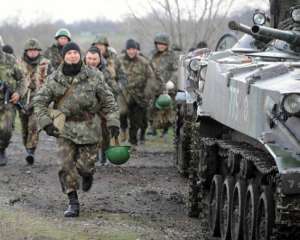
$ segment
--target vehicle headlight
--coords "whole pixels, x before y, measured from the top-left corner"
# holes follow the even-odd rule
[[[267,18],[265,14],[262,12],[258,11],[254,13],[253,18],[253,23],[256,25],[264,25],[266,22]]]
[[[294,7],[296,8],[292,9],[291,13],[291,17],[294,22],[296,23],[300,23],[300,7]]]
[[[196,72],[200,70],[201,68],[201,60],[197,59],[192,59],[190,62],[189,67],[192,71]]]
[[[290,115],[300,115],[300,94],[296,93],[293,93],[285,95],[282,101],[282,107],[284,111]]]
[[[205,81],[205,79],[207,71],[207,65],[203,65],[201,66],[200,75],[200,79],[204,81]]]

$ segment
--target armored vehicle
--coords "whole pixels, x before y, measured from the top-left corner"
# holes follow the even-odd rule
[[[181,105],[177,120],[182,125],[176,128],[177,140],[177,164],[182,174],[189,176],[190,183],[189,202],[189,215],[208,219],[208,235],[226,240],[240,240],[300,239],[300,47],[300,6],[294,6],[287,12],[288,20],[283,23],[284,29],[255,25],[250,29],[254,39],[275,39],[264,48],[253,51],[234,51],[234,48],[221,52],[198,51],[194,56],[184,58],[182,75],[188,79],[183,91],[178,93],[176,99]]]
[[[179,71],[179,80],[177,84],[179,91],[176,98],[177,106],[176,122],[175,127],[176,136],[175,140],[176,152],[176,164],[181,175],[187,177],[189,168],[190,158],[190,137],[191,125],[197,115],[197,103],[202,102],[202,92],[201,90],[204,86],[204,80],[208,59],[214,55],[210,49],[205,48],[203,49],[198,49],[186,55],[182,55],[180,58]],[[271,39],[267,37],[260,36],[257,34],[252,33],[251,27],[232,21],[229,24],[229,29],[239,31],[246,33],[239,41],[232,33],[226,33],[221,37],[216,46],[216,50],[223,50],[215,56],[219,58],[232,55],[250,53],[255,53],[261,51]],[[262,11],[255,11],[253,18],[253,23],[259,25],[264,25],[269,23],[268,17]],[[228,51],[227,48],[231,48]]]

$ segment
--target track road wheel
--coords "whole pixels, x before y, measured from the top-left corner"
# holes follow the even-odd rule
[[[234,186],[234,179],[231,177],[227,177],[224,182],[222,188],[222,190],[220,202],[220,231],[221,239],[224,240],[230,240],[230,222],[231,222],[230,218],[232,206],[232,202]]]
[[[223,177],[220,175],[214,175],[211,184],[209,196],[209,215],[208,219],[209,221],[210,235],[214,237],[216,237],[220,236],[219,214],[220,212],[220,202],[222,187],[223,181]]]
[[[270,240],[271,238],[272,230],[274,223],[274,207],[273,196],[271,188],[269,186],[265,186],[259,198],[258,205],[256,224],[256,240]]]
[[[244,214],[245,202],[246,184],[244,180],[238,180],[235,185],[233,193],[232,209],[231,216],[231,239],[234,240],[238,240],[242,238],[243,230],[243,218]]]
[[[255,240],[255,230],[256,232],[255,224],[257,215],[257,211],[258,201],[259,196],[257,183],[253,182],[248,185],[246,193],[245,204],[245,208],[243,220],[243,240]]]

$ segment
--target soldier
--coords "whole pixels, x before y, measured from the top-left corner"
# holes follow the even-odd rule
[[[17,104],[19,100],[21,95],[23,94],[22,89],[23,89],[22,82],[22,73],[18,66],[15,58],[11,55],[3,52],[1,42],[0,40],[0,166],[3,166],[7,164],[7,159],[5,151],[9,144],[12,134],[14,127],[14,123],[16,112],[16,108],[15,104]]]
[[[21,101],[26,107],[26,113],[23,113],[23,111],[19,111],[19,114],[21,122],[23,141],[25,147],[27,152],[26,160],[28,164],[32,165],[34,162],[34,155],[38,142],[38,129],[36,117],[33,111],[32,100],[34,96],[43,84],[46,78],[53,70],[51,66],[50,61],[42,56],[41,53],[42,49],[38,40],[34,39],[29,39],[25,44],[23,56],[20,62],[20,66],[24,76],[23,80],[24,91],[25,95],[23,96]]]
[[[93,46],[88,49],[88,50],[85,56],[84,60],[87,66],[97,69],[103,73],[104,75],[105,81],[110,87],[115,97],[117,100],[117,96],[121,90],[121,89],[117,82],[113,80],[109,71],[107,70],[106,65],[106,61],[102,56],[102,55],[100,51],[97,47]],[[103,116],[100,116],[101,120],[102,130],[102,142],[100,143],[101,149],[101,165],[107,165],[108,163],[106,157],[105,152],[108,148],[110,143],[110,138],[109,131],[107,127],[106,120]]]
[[[107,37],[103,36],[97,36],[95,41],[92,45],[97,47],[101,52],[101,53],[106,60],[107,62],[107,68],[111,75],[114,80],[115,81],[124,88],[126,86],[127,82],[127,77],[125,73],[124,68],[121,62],[118,58],[116,53],[111,48],[108,40]],[[128,102],[124,98],[122,94],[118,96],[118,102],[120,109],[121,131],[121,138],[123,142],[127,139],[127,134],[126,130],[127,128],[125,120],[123,120],[125,115],[127,114],[126,102]],[[125,118],[127,122],[127,118],[125,117]]]
[[[141,129],[140,141],[144,141],[145,137],[145,129],[143,124],[146,122],[147,124],[147,109],[149,98],[147,91],[146,91],[148,83],[154,81],[154,73],[148,61],[138,55],[138,51],[136,42],[132,39],[129,39],[126,43],[126,53],[120,58],[124,66],[128,80],[128,83],[126,88],[126,92],[128,104],[128,116],[130,125],[129,132],[129,142],[134,146],[136,146],[138,142],[137,139],[137,135],[138,129]]]
[[[71,34],[68,29],[62,28],[56,32],[55,37],[56,42],[45,51],[44,56],[50,60],[51,64],[54,69],[57,69],[58,67],[62,62],[63,61],[61,52],[64,46],[65,45],[69,42],[71,41]]]
[[[118,137],[119,133],[119,114],[117,105],[113,95],[104,81],[102,73],[94,70],[82,64],[80,48],[76,43],[70,42],[64,46],[62,53],[63,58],[63,62],[56,71],[49,76],[46,82],[39,91],[34,98],[34,107],[41,128],[45,130],[47,134],[58,138],[57,140],[59,148],[58,153],[60,160],[59,178],[63,192],[67,194],[69,199],[69,205],[67,209],[64,213],[64,217],[78,217],[80,208],[77,192],[79,185],[79,176],[82,176],[82,190],[87,191],[91,188],[93,181],[93,175],[95,171],[95,163],[98,151],[99,137],[101,133],[101,125],[99,114],[103,114],[107,120],[107,125],[110,131],[112,137]],[[54,115],[50,114],[48,107],[51,102],[54,102],[54,109],[52,113],[56,113],[57,117],[62,115],[62,123],[54,125],[55,121]]]
[[[177,79],[178,60],[176,54],[169,48],[170,44],[170,40],[168,35],[164,33],[156,34],[155,40],[154,38],[155,49],[152,54],[151,59],[151,63],[154,69],[156,77],[161,79],[164,84],[167,84],[167,82],[172,82],[176,87]],[[168,131],[169,126],[172,124],[173,112],[171,109],[162,110],[158,111],[153,105],[150,115],[151,117],[150,121],[152,128],[150,134],[156,135],[155,122],[158,122],[155,118],[159,119],[159,122],[164,122],[163,123],[163,132],[162,136],[164,136]],[[174,90],[170,94],[174,99],[175,95],[176,89],[172,89]]]

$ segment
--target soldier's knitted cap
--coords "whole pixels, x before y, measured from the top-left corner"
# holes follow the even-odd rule
[[[12,54],[14,54],[14,50],[13,50],[12,46],[11,46],[7,44],[3,46],[2,49],[5,53]]]
[[[96,53],[100,56],[101,56],[101,53],[99,49],[95,46],[91,46],[88,50],[87,52]]]
[[[136,41],[132,39],[128,39],[126,42],[126,50],[129,49],[133,48],[134,49],[138,49],[138,47]]]
[[[65,45],[64,46],[62,50],[62,55],[64,59],[66,53],[71,50],[73,50],[78,51],[81,56],[81,51],[79,45],[74,42],[70,42]]]

